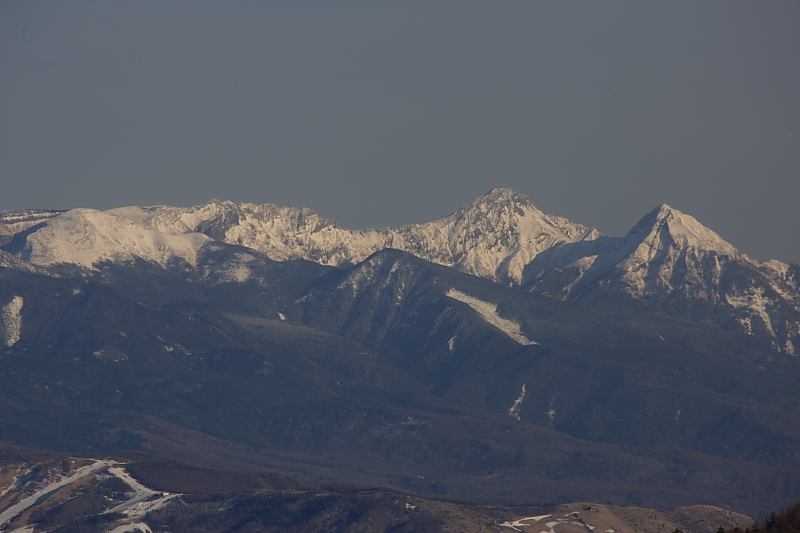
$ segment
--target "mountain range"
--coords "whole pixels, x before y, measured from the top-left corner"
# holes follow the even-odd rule
[[[47,268],[73,264],[90,271],[101,261],[128,262],[139,259],[170,268],[198,270],[201,251],[213,241],[250,248],[275,261],[302,259],[340,268],[362,262],[373,253],[390,248],[404,251],[427,261],[503,284],[578,303],[595,292],[625,295],[680,314],[706,319],[728,330],[753,336],[779,350],[794,355],[800,353],[800,267],[775,260],[763,263],[750,259],[689,215],[663,204],[647,214],[622,238],[607,237],[592,229],[540,211],[527,198],[508,189],[494,189],[444,219],[424,224],[365,230],[347,230],[305,208],[281,208],[274,205],[237,204],[215,200],[193,208],[158,207],[127,207],[102,212],[93,210],[5,212],[0,219],[0,234],[17,235],[4,249],[33,264]],[[246,264],[229,273],[241,281],[248,275]]]
[[[527,197],[506,189],[494,189],[440,221],[394,228],[347,230],[307,209],[213,201],[191,208],[161,206],[94,209],[8,211],[0,213],[0,361],[0,439],[6,446],[89,453],[125,449],[147,450],[213,467],[278,470],[312,480],[381,485],[423,494],[495,503],[590,501],[659,507],[708,503],[755,515],[800,500],[800,265],[752,260],[690,216],[664,204],[649,212],[622,239],[538,210]]]

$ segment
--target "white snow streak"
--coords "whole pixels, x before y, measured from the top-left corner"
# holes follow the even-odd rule
[[[485,321],[501,330],[513,340],[522,345],[536,345],[538,343],[529,339],[522,334],[519,324],[501,317],[497,313],[497,306],[462,293],[454,289],[450,289],[445,295],[468,305],[480,315]]]
[[[508,527],[520,531],[519,527],[531,526],[535,524],[522,523],[526,521],[531,521],[538,522],[543,519],[553,516],[549,514],[545,515],[530,517],[522,518],[513,522],[506,521],[498,525],[502,527]]]
[[[103,514],[120,512],[132,517],[141,517],[164,506],[170,500],[179,495],[154,491],[142,485],[132,477],[122,468],[118,467],[108,468],[108,472],[114,475],[131,487],[135,493],[129,500],[106,511]]]
[[[9,348],[19,341],[21,332],[22,322],[21,312],[24,302],[23,298],[19,296],[14,296],[14,298],[2,308],[2,316],[5,327],[5,343]]]
[[[522,407],[522,403],[524,399],[526,392],[526,384],[523,384],[520,396],[516,400],[512,407],[509,410],[509,415],[520,421],[520,412]]]

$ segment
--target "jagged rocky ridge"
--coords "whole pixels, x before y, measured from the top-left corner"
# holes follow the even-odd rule
[[[728,330],[757,337],[777,350],[796,355],[800,352],[800,266],[774,261],[763,263],[752,260],[690,216],[663,204],[649,213],[623,238],[605,237],[595,230],[538,210],[527,197],[507,189],[493,189],[442,220],[397,228],[349,230],[319,216],[311,209],[235,203],[215,200],[192,208],[162,206],[121,208],[104,211],[77,209],[63,213],[51,211],[0,213],[0,232],[17,234],[3,249],[39,267],[62,267],[67,264],[90,270],[103,261],[126,262],[143,259],[173,270],[200,271],[202,250],[216,241],[251,248],[276,261],[303,259],[338,267],[359,263],[377,251],[393,247],[423,259],[496,282],[535,291],[578,303],[602,294],[623,294],[695,320],[708,320]],[[249,276],[246,260],[230,271],[228,276],[243,282]]]

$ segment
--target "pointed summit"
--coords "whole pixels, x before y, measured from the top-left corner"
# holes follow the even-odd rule
[[[666,204],[662,204],[645,215],[628,233],[625,237],[625,242],[638,244],[643,243],[653,248],[661,248],[668,246],[680,249],[689,248],[707,251],[712,251],[731,256],[740,256],[738,250],[732,245],[723,239],[716,233],[702,224],[693,217],[678,210]]]
[[[480,210],[511,209],[518,211],[528,209],[540,212],[526,195],[514,191],[508,188],[494,188],[486,193],[470,201],[460,208],[456,213],[464,213],[476,210]]]
[[[615,266],[622,271],[621,280],[627,293],[640,299],[657,295],[661,297],[676,292],[691,293],[696,297],[718,299],[716,283],[708,280],[719,280],[720,262],[714,258],[723,257],[738,259],[742,256],[733,246],[694,218],[663,203],[647,214],[629,231],[617,253],[623,253],[624,259]]]
[[[509,188],[494,188],[482,196],[477,198],[476,201],[493,201],[497,202],[502,201],[513,201],[526,204],[531,204],[530,200],[526,195],[516,192]]]
[[[548,214],[535,207],[528,197],[507,188],[495,188],[465,205],[456,212],[445,219],[402,230],[417,232],[435,244],[435,249],[426,254],[407,249],[414,254],[437,263],[452,266],[463,272],[511,285],[517,285],[521,282],[523,269],[538,254],[554,245],[586,238],[597,238],[600,234],[592,229],[564,218]]]

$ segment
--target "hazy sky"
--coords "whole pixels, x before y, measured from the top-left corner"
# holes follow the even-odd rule
[[[800,261],[800,1],[486,1],[284,2],[164,0],[30,2],[0,1],[0,209],[93,207],[103,209],[125,205],[197,205],[213,198],[308,207],[346,227],[359,228],[423,222],[443,217],[494,187],[509,187],[529,196],[539,208],[597,228],[608,235],[622,235],[656,204],[667,203],[694,216],[753,258]]]

